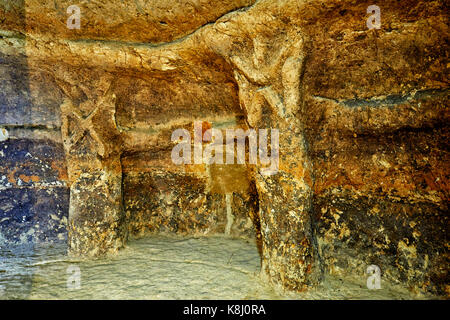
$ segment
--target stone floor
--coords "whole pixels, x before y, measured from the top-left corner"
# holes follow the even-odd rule
[[[300,294],[276,292],[260,280],[260,258],[254,242],[242,239],[234,239],[223,236],[196,238],[188,238],[161,236],[154,236],[130,241],[127,247],[116,256],[92,260],[71,260],[65,254],[65,245],[40,246],[19,246],[0,249],[0,299],[186,299],[424,299],[432,297],[414,296],[401,286],[389,284],[382,281],[382,288],[378,290],[369,290],[366,286],[366,275],[355,275],[353,279],[333,277],[329,277],[316,289]],[[75,278],[78,271],[80,276],[79,289]]]

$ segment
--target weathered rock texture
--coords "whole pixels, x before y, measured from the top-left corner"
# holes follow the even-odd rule
[[[67,188],[70,192],[68,231],[70,253],[77,255],[97,255],[119,250],[129,236],[163,231],[184,234],[226,233],[237,236],[257,237],[260,241],[263,270],[272,284],[299,291],[317,284],[325,273],[363,275],[369,264],[380,266],[384,279],[403,283],[413,290],[448,295],[449,114],[448,109],[448,5],[443,1],[380,1],[382,29],[370,30],[366,27],[368,1],[241,1],[80,1],[82,17],[80,30],[69,30],[66,25],[68,1],[0,1],[0,84],[0,122],[10,133],[10,140],[1,143],[1,148],[34,150],[51,147],[56,157],[38,163],[36,170],[49,166],[54,169],[40,174],[23,173],[35,200],[1,201],[0,213],[7,218],[20,216],[15,212],[33,212],[41,198],[39,189],[59,193],[52,196],[60,216],[67,215]],[[171,132],[182,127],[193,133],[194,121],[202,121],[205,128],[280,129],[278,174],[267,176],[263,165],[174,165],[171,160]],[[12,171],[21,164],[13,154],[3,151],[1,169],[9,184],[2,184],[2,199],[24,192],[16,186],[21,171]],[[61,191],[36,183],[43,175],[62,184]],[[15,225],[0,220],[3,231]],[[65,163],[61,160],[61,150],[65,150]]]

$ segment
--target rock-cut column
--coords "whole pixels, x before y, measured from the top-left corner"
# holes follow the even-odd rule
[[[95,256],[117,251],[124,243],[126,236],[124,221],[124,211],[122,207],[122,176],[120,158],[120,137],[115,120],[115,95],[109,91],[95,101],[89,100],[77,106],[70,99],[66,99],[61,106],[62,126],[62,133],[68,167],[70,188],[69,227],[68,228],[69,254],[76,256]]]
[[[262,263],[263,273],[272,284],[288,289],[300,291],[319,282],[321,275],[317,250],[312,225],[312,166],[308,157],[305,135],[300,113],[303,104],[301,82],[306,53],[305,40],[301,31],[255,9],[255,12],[248,12],[228,17],[225,22],[218,22],[206,36],[206,43],[212,50],[226,59],[232,67],[239,90],[240,103],[246,114],[249,127],[255,129],[279,129],[279,168],[275,174],[266,175],[264,166],[258,163],[254,176],[258,192],[259,200],[261,231],[263,242]]]

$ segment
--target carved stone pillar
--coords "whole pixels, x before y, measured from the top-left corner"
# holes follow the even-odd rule
[[[69,227],[68,233],[69,243],[69,254],[77,256],[95,256],[117,251],[123,244],[126,237],[124,211],[122,207],[122,176],[120,158],[121,139],[115,120],[115,96],[109,89],[104,95],[95,100],[89,100],[77,106],[68,98],[61,106],[62,126],[62,133],[68,166],[70,187]]]
[[[240,106],[245,110],[249,127],[256,129],[279,129],[279,169],[274,175],[264,175],[264,165],[258,164],[254,175],[259,196],[261,231],[263,241],[262,268],[269,281],[275,285],[280,285],[285,288],[299,291],[317,284],[321,276],[318,254],[313,233],[311,209],[312,201],[312,166],[308,157],[303,125],[300,115],[302,104],[301,81],[306,52],[305,41],[300,30],[288,26],[283,30],[279,30],[279,26],[270,27],[271,16],[259,16],[246,19],[256,26],[254,32],[245,27],[237,15],[215,26],[215,32],[209,33],[208,46],[229,61],[234,70],[236,81],[239,87]],[[228,46],[223,43],[228,38]]]

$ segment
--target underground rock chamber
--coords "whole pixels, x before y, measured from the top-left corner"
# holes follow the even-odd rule
[[[262,286],[305,294],[299,297],[383,297],[398,298],[431,294],[447,296],[448,134],[448,93],[445,76],[435,71],[444,69],[445,28],[439,22],[444,12],[438,2],[424,9],[421,1],[407,2],[414,10],[405,11],[396,2],[388,3],[393,16],[387,15],[381,30],[363,30],[367,5],[338,1],[323,6],[322,2],[268,1],[232,1],[214,5],[208,13],[201,9],[188,24],[178,12],[171,16],[154,9],[158,17],[144,20],[123,8],[128,23],[153,27],[144,32],[124,28],[123,16],[103,20],[97,10],[111,10],[106,3],[103,9],[82,8],[87,18],[109,28],[88,26],[79,30],[49,29],[40,22],[68,18],[46,5],[42,15],[31,1],[22,27],[5,19],[2,36],[2,68],[12,75],[2,83],[6,91],[21,98],[0,100],[6,111],[1,123],[9,135],[2,143],[4,158],[2,189],[2,233],[13,239],[33,239],[63,238],[67,228],[69,253],[73,260],[89,258],[80,270],[90,278],[84,266],[95,268],[95,259],[127,259],[142,267],[139,258],[169,264],[186,264],[228,271],[249,288],[256,283],[239,277],[256,274]],[[278,167],[273,175],[263,175],[265,164],[250,164],[251,138],[247,139],[244,165],[195,163],[195,136],[202,135],[202,152],[211,145],[210,129],[219,130],[225,138],[227,129],[278,129]],[[171,154],[177,143],[171,139],[174,131],[181,129],[190,134],[191,163],[175,164]],[[366,285],[368,266],[376,266],[382,275],[382,288],[398,286],[399,295],[372,291]],[[34,261],[42,272],[35,271],[36,282],[50,285],[44,271],[66,267],[67,261],[40,264]],[[263,289],[246,297],[275,297]],[[6,18],[20,13],[20,8],[4,10]],[[338,294],[341,278],[349,286]],[[196,247],[190,259],[182,252]],[[223,141],[221,151],[224,158],[229,154]],[[173,246],[173,256],[163,255]],[[211,256],[201,254],[210,246]],[[43,293],[36,289],[34,297]]]

